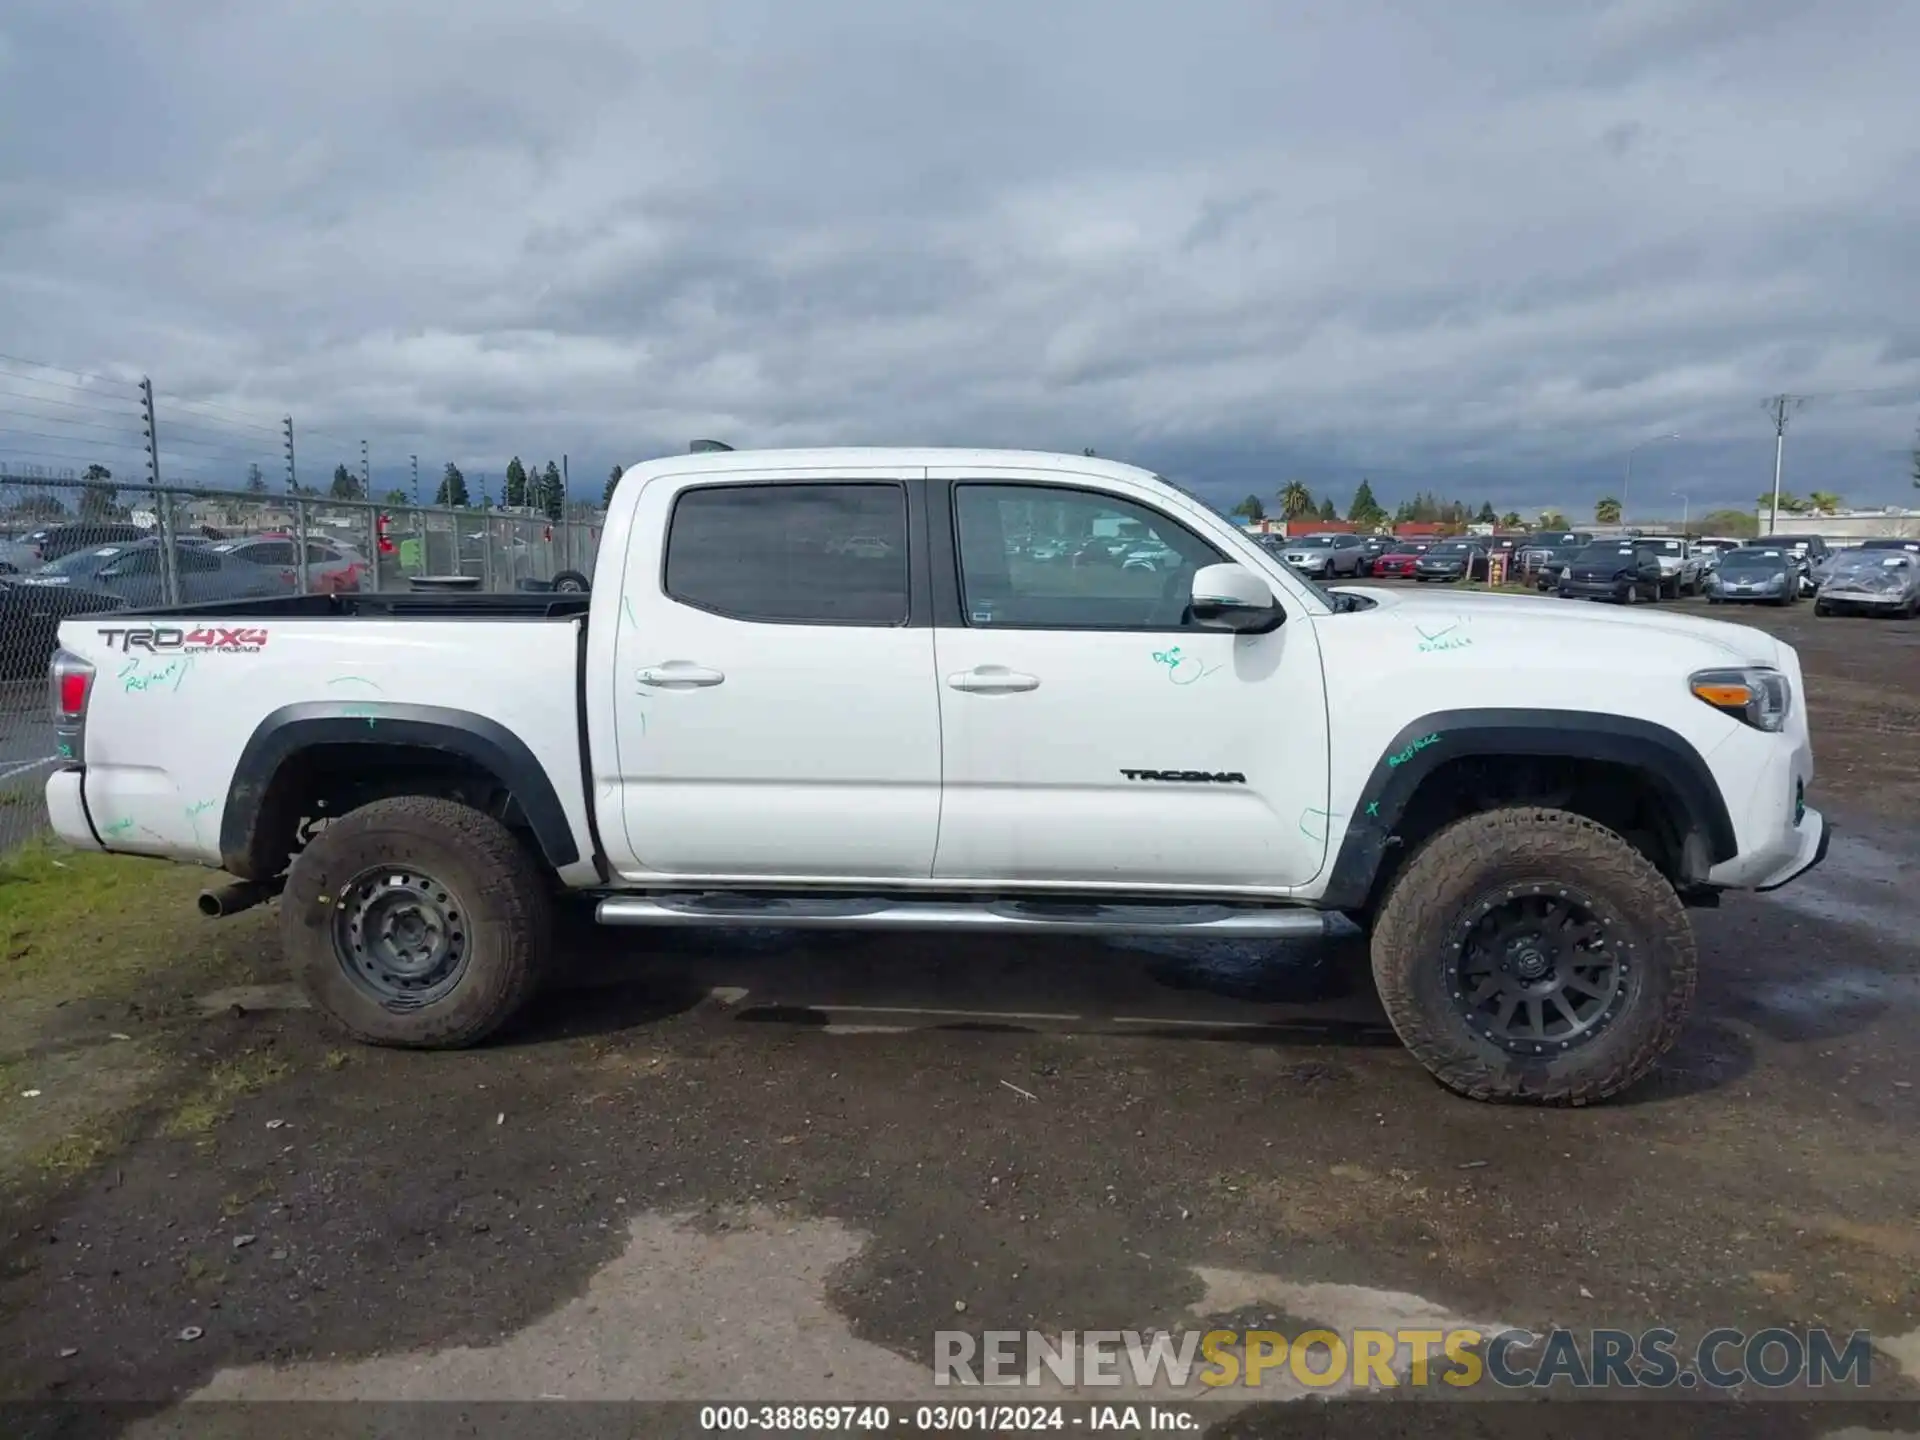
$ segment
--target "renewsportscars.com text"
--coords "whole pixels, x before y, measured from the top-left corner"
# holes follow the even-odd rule
[[[1360,1329],[1340,1332],[1314,1328],[1291,1335],[1266,1330],[1186,1332],[1072,1331],[1053,1336],[1034,1331],[936,1331],[933,1369],[936,1386],[1021,1386],[1030,1385],[1247,1388],[1290,1383],[1322,1389],[1344,1383],[1359,1389],[1497,1386],[1512,1389],[1678,1389],[1844,1385],[1863,1388],[1871,1383],[1872,1353],[1868,1332],[1713,1329],[1687,1347],[1670,1328],[1634,1332],[1618,1329],[1483,1332],[1475,1329]]]

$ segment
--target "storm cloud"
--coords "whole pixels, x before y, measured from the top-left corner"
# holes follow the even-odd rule
[[[1766,393],[1814,393],[1789,436],[1789,485],[1883,504],[1914,500],[1906,454],[1920,407],[1920,8],[1893,0],[1620,0],[1616,3],[1005,3],[504,3],[13,0],[0,25],[0,350],[79,368],[151,374],[168,393],[369,439],[379,466],[409,452],[497,469],[509,453],[571,453],[576,481],[711,434],[740,446],[823,442],[1030,445],[1141,459],[1227,500],[1298,477],[1345,500],[1363,473],[1387,499],[1428,486],[1501,506],[1590,508],[1640,441],[1678,431],[1633,462],[1647,505],[1750,500],[1772,472]]]

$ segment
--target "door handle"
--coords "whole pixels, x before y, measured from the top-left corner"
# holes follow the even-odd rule
[[[670,661],[658,666],[641,668],[635,677],[643,685],[669,689],[710,687],[722,683],[725,677],[723,672],[685,661]]]
[[[946,680],[950,688],[970,693],[1012,693],[1030,691],[1039,687],[1040,681],[1038,677],[1010,670],[1005,667],[988,665],[949,675]]]

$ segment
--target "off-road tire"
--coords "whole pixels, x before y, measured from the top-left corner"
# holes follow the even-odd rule
[[[1475,1100],[1580,1106],[1613,1096],[1644,1076],[1676,1041],[1689,1012],[1696,985],[1697,955],[1689,920],[1672,886],[1641,854],[1614,832],[1571,812],[1540,808],[1506,808],[1471,816],[1445,827],[1422,844],[1393,879],[1373,925],[1371,954],[1374,979],[1390,1023],[1410,1052],[1446,1087]],[[1637,973],[1620,1012],[1588,1042],[1566,1052],[1535,1057],[1515,1055],[1472,1029],[1448,995],[1452,957],[1449,937],[1469,913],[1507,890],[1533,883],[1563,884],[1593,897],[1611,929],[1624,936]]]
[[[561,593],[590,593],[590,580],[584,573],[574,570],[562,570],[553,577],[551,584],[554,591]]]
[[[358,1040],[375,1045],[425,1049],[458,1048],[475,1044],[512,1020],[536,992],[550,949],[552,918],[548,878],[530,853],[501,822],[469,806],[439,798],[411,795],[373,801],[345,814],[320,831],[294,861],[281,902],[282,944],[299,980],[315,1007]],[[431,1003],[408,1009],[389,1008],[354,982],[339,959],[334,942],[334,919],[342,888],[363,872],[384,865],[412,867],[435,878],[460,900],[467,949],[464,968],[451,991]]]

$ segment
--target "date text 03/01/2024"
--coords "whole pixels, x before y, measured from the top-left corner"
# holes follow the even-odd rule
[[[1095,1432],[1198,1432],[1201,1418],[1190,1407],[1158,1404],[1072,1405],[942,1404],[893,1407],[885,1405],[703,1405],[698,1419],[703,1433],[874,1433],[890,1431],[921,1433],[968,1432],[994,1434],[1080,1430]]]

